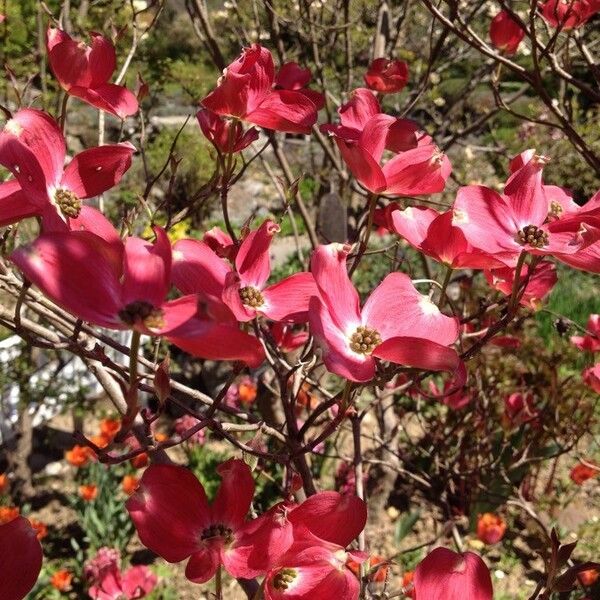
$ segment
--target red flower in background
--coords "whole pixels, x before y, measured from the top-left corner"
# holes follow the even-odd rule
[[[406,62],[399,60],[389,60],[385,58],[377,58],[372,61],[364,77],[365,84],[372,90],[385,94],[400,92],[407,84],[409,75],[408,66]]]
[[[460,554],[445,548],[439,547],[428,554],[415,569],[414,582],[415,600],[492,600],[493,596],[492,582],[488,568],[479,556],[471,552]]]
[[[491,513],[485,513],[478,516],[477,527],[477,538],[486,544],[492,545],[501,541],[505,534],[507,525],[503,518],[498,515]]]
[[[536,407],[535,399],[532,393],[524,393],[514,392],[504,399],[504,413],[508,425],[521,425],[532,422],[538,419],[540,415],[540,411]]]
[[[574,345],[581,350],[591,352],[596,352],[600,351],[600,315],[596,314],[593,314],[589,316],[586,328],[587,332],[584,336],[571,336],[570,341]]]
[[[584,370],[582,374],[584,383],[597,393],[600,394],[600,363],[596,363],[595,365]]]
[[[240,152],[258,139],[259,135],[258,131],[253,127],[244,132],[242,123],[221,116],[207,109],[203,108],[197,112],[196,116],[202,132],[207,139],[214,145],[217,150],[224,154]]]
[[[46,113],[33,109],[22,109],[9,119],[0,135],[0,163],[13,173],[16,179],[0,184],[0,226],[8,225],[27,217],[41,216],[44,230],[90,229],[100,234],[111,229],[110,224],[100,212],[83,204],[82,200],[100,195],[115,186],[130,167],[134,148],[130,143],[106,145],[88,149],[76,155],[65,168],[66,149],[64,136],[55,121]]]
[[[46,296],[79,318],[99,326],[115,329],[133,329],[149,335],[159,335],[174,329],[195,315],[197,308],[196,296],[189,296],[170,301],[165,300],[170,287],[171,247],[168,237],[162,228],[155,226],[154,231],[156,238],[154,245],[138,237],[129,237],[122,243],[115,231],[116,241],[112,244],[89,232],[78,232],[43,234],[30,244],[19,248],[11,254],[11,259],[29,279],[43,291]]]
[[[65,569],[61,569],[54,572],[50,579],[50,584],[56,589],[61,592],[66,591],[70,591],[71,587],[71,583],[74,575]]]
[[[0,524],[0,578],[1,584],[0,597],[7,600],[20,600],[26,596],[36,583],[41,569],[43,557],[42,548],[37,537],[37,533],[26,518],[18,516],[6,524]]]
[[[416,123],[407,119],[399,119],[381,113],[379,104],[372,91],[364,88],[353,90],[350,101],[338,109],[341,125],[328,124],[321,126],[321,130],[334,138],[344,160],[357,181],[369,191],[375,194],[404,195],[424,195],[442,191],[452,169],[448,159],[424,132],[420,131]],[[386,150],[395,155],[381,167],[380,163]]]
[[[275,78],[275,89],[295,91],[299,92],[312,101],[315,106],[317,111],[321,110],[325,104],[325,99],[324,95],[317,91],[305,88],[313,78],[310,69],[300,67],[296,62],[291,62],[282,64]]]
[[[257,44],[244,49],[239,57],[226,68],[215,89],[202,100],[202,106],[219,115],[236,118],[267,129],[291,133],[308,133],[316,121],[318,108],[303,89],[276,89],[275,69],[271,52]],[[278,83],[289,83],[290,79],[289,74],[284,72]],[[292,78],[294,88],[297,80]]]
[[[116,68],[116,55],[115,48],[109,40],[97,33],[91,32],[92,45],[88,46],[71,38],[66,32],[55,28],[49,28],[47,32],[47,47],[50,66],[61,86],[69,95],[74,96],[99,109],[110,113],[122,119],[138,112],[138,101],[133,93],[125,87],[109,83]]]
[[[455,319],[443,315],[433,303],[415,289],[409,277],[402,273],[392,273],[372,292],[361,311],[358,294],[347,274],[346,259],[351,247],[338,244],[317,247],[312,256],[311,267],[320,295],[312,298],[310,305],[310,320],[311,332],[322,348],[324,361],[329,370],[352,381],[363,382],[372,380],[376,371],[375,357],[398,364],[429,370],[459,372],[463,368],[455,351],[447,346],[455,342],[458,336],[458,326]],[[398,316],[390,320],[390,314]]]
[[[593,15],[600,11],[600,3],[596,0],[549,0],[541,4],[541,15],[551,26],[567,30],[580,27],[586,23]]]
[[[492,45],[507,55],[515,54],[521,41],[522,41],[526,33],[517,21],[506,11],[502,10],[492,20],[490,24],[489,34]]]
[[[578,485],[582,485],[584,482],[596,477],[600,474],[600,468],[590,461],[585,461],[590,464],[579,463],[572,468],[570,472],[570,477],[573,482]]]

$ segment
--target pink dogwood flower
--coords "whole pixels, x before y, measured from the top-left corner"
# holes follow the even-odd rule
[[[62,88],[70,95],[78,98],[99,109],[110,113],[122,119],[134,114],[138,111],[138,100],[132,92],[123,86],[109,83],[116,68],[116,52],[111,42],[100,34],[91,32],[92,45],[88,46],[71,38],[64,30],[50,27],[47,32],[47,46],[49,63]]]
[[[502,10],[493,18],[490,24],[489,35],[493,46],[502,52],[507,55],[515,54],[519,46],[525,35],[525,32],[518,22],[506,11]]]
[[[596,0],[546,0],[541,6],[541,15],[551,26],[567,30],[580,27],[586,23],[593,15],[600,11],[600,3]]]
[[[591,314],[588,319],[586,330],[586,334],[582,336],[571,336],[570,341],[576,347],[581,350],[589,352],[600,352],[600,315],[596,314]]]
[[[45,230],[91,229],[101,235],[111,226],[100,212],[83,204],[82,200],[100,195],[117,184],[131,165],[132,155],[135,149],[131,144],[125,143],[101,146],[86,150],[76,155],[65,168],[66,149],[64,136],[55,121],[46,113],[33,109],[22,109],[9,119],[0,135],[0,163],[12,172],[16,179],[0,184],[0,227],[30,216],[40,216]]]
[[[1,583],[0,596],[3,600],[20,600],[26,597],[29,592],[34,586],[37,580],[42,566],[43,556],[42,548],[36,535],[36,531],[25,517],[19,516],[7,523],[0,525],[0,579]]]
[[[304,90],[294,89],[275,89],[275,69],[271,52],[258,44],[254,44],[243,50],[241,55],[226,68],[215,89],[202,100],[202,105],[213,112],[226,117],[232,117],[268,129],[291,133],[309,133],[317,118],[317,107]],[[280,81],[286,82],[285,72]]]
[[[245,520],[254,494],[255,486],[249,467],[242,460],[230,459],[216,468],[222,480],[214,501],[209,504],[205,491],[191,471],[179,466],[164,464],[153,464],[143,473],[138,490],[128,499],[126,506],[143,544],[169,562],[174,563],[189,559],[185,571],[186,577],[197,584],[211,580],[220,564],[234,578],[253,578],[266,571],[265,564],[281,551],[281,546],[274,538],[267,518]],[[288,536],[284,534],[281,541],[285,548],[289,545]]]
[[[321,130],[333,137],[347,166],[359,183],[373,194],[402,195],[417,195],[430,194],[442,191],[451,171],[450,161],[432,141],[430,137],[420,131],[417,124],[410,120],[397,118],[382,114],[377,99],[369,89],[360,88],[353,91],[349,101],[338,109],[341,123],[337,125],[329,124],[321,126]],[[382,166],[381,162],[386,150],[395,155]]]
[[[82,320],[111,329],[133,329],[149,335],[160,335],[172,330],[194,316],[197,310],[196,296],[188,296],[170,301],[165,300],[170,287],[171,249],[169,239],[162,228],[154,227],[156,241],[152,244],[140,238],[130,237],[123,242],[111,244],[98,236],[84,231],[43,234],[31,243],[14,251],[10,258],[29,280],[42,290],[51,300]]]
[[[460,188],[453,207],[453,224],[462,230],[468,242],[474,247],[490,254],[510,266],[514,266],[522,252],[544,255],[553,255],[561,260],[564,255],[574,254],[597,239],[597,225],[591,216],[592,232],[586,224],[586,218],[578,215],[556,220],[549,220],[551,207],[542,180],[542,169],[549,159],[529,151],[517,157],[519,164],[507,181],[502,195],[485,186],[473,185]]]
[[[407,84],[409,75],[408,66],[406,62],[399,60],[389,60],[385,58],[378,58],[373,60],[364,76],[365,85],[370,89],[383,94],[395,93],[401,91]]]
[[[321,110],[325,104],[325,98],[323,94],[314,90],[308,89],[306,86],[310,83],[312,76],[310,69],[300,67],[296,62],[289,62],[282,65],[277,73],[275,80],[275,89],[296,91],[301,93],[312,101],[317,111]]]
[[[312,256],[311,267],[320,295],[311,298],[309,315],[311,332],[322,349],[325,364],[330,371],[355,382],[365,382],[373,379],[376,372],[376,358],[415,368],[447,371],[458,373],[464,368],[455,351],[447,346],[455,342],[458,336],[458,325],[456,319],[443,315],[427,296],[421,295],[414,287],[409,277],[402,273],[390,273],[371,294],[361,310],[358,294],[347,274],[346,261],[351,246],[339,244],[330,244],[316,248]]]
[[[204,243],[194,240],[180,240],[174,246],[173,284],[184,294],[193,293],[199,294],[206,301],[208,312],[223,320],[233,319],[246,323],[261,314],[274,321],[306,322],[310,298],[318,293],[312,275],[308,273],[296,273],[272,285],[266,285],[271,272],[270,259],[270,245],[273,237],[280,229],[274,221],[266,220],[259,228],[250,232],[241,244],[235,258],[234,267],[218,256]]]
[[[463,232],[457,227],[452,224],[453,214],[451,210],[441,213],[429,208],[417,207],[408,207],[402,210],[395,202],[385,208],[380,218],[388,227],[392,231],[407,240],[411,245],[427,255],[453,269],[460,269],[469,268],[474,269],[498,267],[503,266],[501,262],[484,252],[473,248],[467,241]]]
[[[253,127],[244,132],[244,129],[241,122],[228,119],[217,114],[208,109],[202,108],[197,112],[196,116],[202,132],[207,139],[212,143],[219,152],[226,154],[239,152],[258,139],[258,131]]]
[[[417,566],[414,575],[414,584],[415,600],[493,600],[493,590],[489,570],[481,558],[473,552],[467,552],[459,554],[445,548],[439,547],[428,554]]]

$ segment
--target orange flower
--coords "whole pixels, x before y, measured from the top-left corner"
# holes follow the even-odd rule
[[[0,474],[0,494],[4,493],[8,490],[9,484],[8,476],[5,474]]]
[[[570,477],[573,482],[578,485],[582,485],[586,481],[597,476],[600,472],[600,469],[590,466],[586,464],[579,463],[573,467],[570,473]],[[588,463],[593,464],[589,460]]]
[[[414,576],[414,571],[408,571],[404,573],[402,580],[402,586],[404,593],[408,598],[415,599],[416,595],[413,582]]]
[[[132,458],[130,462],[133,467],[137,469],[145,467],[148,463],[148,454],[144,452]]]
[[[92,436],[88,439],[93,443],[99,448],[103,449],[103,448],[107,447],[112,440],[108,438],[105,435],[101,434],[99,435]]]
[[[59,591],[69,591],[71,588],[71,584],[73,576],[70,572],[64,569],[62,569],[55,572],[50,579],[50,583],[53,587]]]
[[[47,526],[42,522],[35,519],[28,519],[33,529],[37,531],[36,536],[39,541],[46,537],[48,533]]]
[[[366,563],[366,568],[369,572],[375,566],[381,563],[386,563],[375,571],[370,573],[369,580],[373,582],[382,583],[386,581],[388,566],[385,558],[377,555],[371,555]],[[346,565],[355,575],[359,576],[360,570],[360,564],[350,558],[346,563]]]
[[[156,432],[154,435],[155,440],[160,443],[161,443],[168,440],[170,436],[166,433],[162,432]]]
[[[597,581],[600,576],[600,572],[595,568],[591,568],[580,572],[578,575],[579,580],[583,586],[591,586]]]
[[[88,464],[89,461],[96,457],[92,449],[86,446],[75,445],[72,449],[65,452],[65,459],[72,465],[76,467],[82,467]]]
[[[252,403],[256,399],[257,393],[257,387],[256,383],[249,379],[248,379],[238,384],[238,393],[240,402],[247,405]]]
[[[98,489],[96,485],[92,484],[84,485],[79,486],[79,495],[84,501],[89,502],[95,500],[98,494]]]
[[[0,524],[4,524],[8,523],[12,521],[18,517],[20,513],[20,509],[17,507],[4,506],[0,506]]]
[[[128,495],[132,495],[137,488],[139,484],[139,480],[137,477],[130,475],[125,475],[122,481],[122,488],[124,492]]]
[[[101,435],[108,439],[112,441],[112,440],[120,429],[120,421],[117,419],[108,418],[104,419],[100,422],[100,429]]]
[[[477,537],[483,542],[487,544],[495,544],[502,540],[506,531],[507,526],[505,521],[498,515],[491,513],[485,513],[479,516],[477,524]]]

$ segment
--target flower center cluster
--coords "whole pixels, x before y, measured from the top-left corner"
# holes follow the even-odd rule
[[[150,303],[146,301],[136,301],[129,304],[119,312],[119,319],[128,325],[133,326],[141,322],[146,327],[150,329],[161,329],[164,325],[164,312],[160,309],[156,308]]]
[[[257,288],[251,286],[247,286],[240,289],[239,292],[240,297],[243,304],[250,307],[255,308],[262,306],[264,303],[264,299],[261,293]]]
[[[563,211],[563,208],[560,203],[555,201],[551,201],[550,205],[549,216],[551,218],[558,218],[562,215]]]
[[[226,541],[231,541],[232,537],[232,530],[222,524],[213,524],[208,527],[204,529],[201,535],[201,539],[204,540],[218,537],[222,538]]]
[[[379,332],[372,328],[365,326],[359,326],[350,338],[350,347],[356,353],[368,355],[372,353],[376,346],[382,343],[382,340]]]
[[[549,244],[549,234],[535,225],[528,225],[517,232],[517,241],[523,245],[530,245],[536,248],[541,248]]]
[[[275,589],[280,590],[286,590],[293,581],[297,576],[298,574],[296,570],[292,568],[283,568],[274,576],[273,581],[273,585]]]
[[[57,206],[65,217],[75,218],[79,216],[81,210],[82,202],[72,191],[65,189],[57,189],[54,194],[54,200]]]

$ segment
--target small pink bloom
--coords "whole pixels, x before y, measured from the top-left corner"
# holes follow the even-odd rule
[[[303,346],[308,341],[309,335],[307,331],[293,329],[291,325],[287,325],[280,322],[275,322],[270,325],[270,332],[274,341],[281,350],[285,352],[290,352]]]
[[[445,548],[439,547],[428,554],[424,560],[420,562],[415,571],[414,578],[415,600],[492,600],[493,596],[492,582],[488,568],[479,556],[471,552],[459,554]]]
[[[42,548],[38,540],[36,531],[25,517],[17,516],[16,518],[0,526],[0,579],[1,583],[0,596],[3,600],[22,600],[34,586],[41,570],[43,557]]]
[[[191,415],[185,414],[174,421],[174,429],[177,434],[181,436],[182,435],[199,423],[198,419]],[[201,429],[186,440],[188,444],[195,445],[200,445],[204,444],[206,434],[205,429]]]
[[[529,393],[523,394],[524,393],[515,392],[504,399],[505,414],[511,425],[522,425],[534,421],[539,418],[540,412],[536,407],[533,394]]]
[[[47,32],[47,48],[50,65],[62,88],[68,93],[99,109],[110,113],[122,119],[138,112],[138,100],[132,92],[123,86],[109,83],[116,68],[116,53],[113,45],[109,40],[97,33],[91,32],[92,46],[88,46],[71,38],[66,32],[55,28],[49,28]]]
[[[0,227],[30,216],[41,216],[45,231],[60,231],[80,229],[90,230],[101,235],[111,226],[100,212],[83,204],[82,200],[97,196],[107,191],[117,184],[130,167],[135,148],[129,143],[106,145],[85,150],[74,157],[65,168],[66,149],[64,136],[56,123],[48,114],[36,109],[22,109],[9,119],[0,135],[0,163],[10,169],[16,180],[0,184]]]
[[[526,33],[522,28],[507,11],[502,10],[493,18],[490,24],[489,34],[491,41],[495,48],[507,55],[515,54],[521,41],[522,41]]]
[[[376,58],[370,65],[364,77],[365,84],[372,90],[385,94],[390,93],[395,93],[401,91],[407,84],[409,75],[408,66],[406,62],[399,60],[389,60],[385,58]]]
[[[129,237],[123,242],[112,244],[93,234],[85,231],[43,234],[30,244],[20,247],[12,253],[11,259],[31,282],[41,289],[50,299],[84,321],[112,329],[133,329],[149,335],[160,335],[173,330],[197,313],[197,300],[195,296],[188,296],[166,302],[166,297],[170,287],[171,249],[169,240],[163,229],[156,226],[154,230],[156,237],[154,245],[138,237]]]
[[[452,372],[464,378],[464,367],[455,351],[447,346],[455,342],[458,336],[458,325],[455,319],[443,315],[427,296],[421,295],[414,287],[409,277],[402,273],[392,273],[374,290],[361,310],[358,294],[347,274],[346,259],[351,247],[338,244],[317,247],[312,256],[311,267],[320,295],[311,299],[309,316],[312,334],[322,349],[324,362],[329,370],[352,381],[361,382],[371,381],[376,373],[376,358],[420,369]],[[390,315],[399,316],[391,320]]]
[[[548,295],[558,280],[555,264],[545,261],[537,265],[533,274],[529,279],[527,286],[520,300],[520,304],[535,310],[539,308],[543,299]],[[511,296],[514,281],[515,269],[508,267],[502,267],[483,272],[490,285],[503,294],[507,296]],[[520,282],[527,276],[529,267],[525,264],[521,270]]]
[[[485,513],[478,516],[477,527],[477,538],[486,544],[492,545],[496,544],[502,540],[505,534],[507,527],[505,520],[501,517],[493,513]]]
[[[596,352],[600,351],[600,315],[596,314],[593,314],[589,316],[586,329],[588,330],[584,336],[572,336],[570,339],[571,343],[581,350],[591,352]]]
[[[221,116],[207,109],[203,108],[198,111],[196,116],[203,134],[220,152],[225,154],[239,152],[258,139],[258,131],[253,127],[244,132],[243,127],[241,122],[232,120]]]
[[[275,89],[275,69],[270,51],[254,43],[251,47],[244,49],[239,57],[226,68],[215,89],[202,100],[202,105],[213,112],[223,116],[236,118],[264,128],[291,133],[308,133],[316,121],[318,108],[303,89],[296,89],[296,81],[292,85],[293,89]],[[290,83],[290,75],[284,72],[279,79],[279,86]]]
[[[595,365],[584,370],[582,374],[584,383],[593,390],[600,395],[600,363],[595,364]]]
[[[333,137],[347,166],[359,183],[372,193],[394,195],[424,195],[442,191],[451,171],[450,161],[432,142],[431,138],[420,130],[415,122],[407,119],[398,119],[381,113],[379,104],[373,93],[367,88],[353,90],[350,101],[338,109],[341,123],[337,125],[327,124],[322,126],[321,130]],[[386,150],[395,155],[382,166],[381,161]]]

